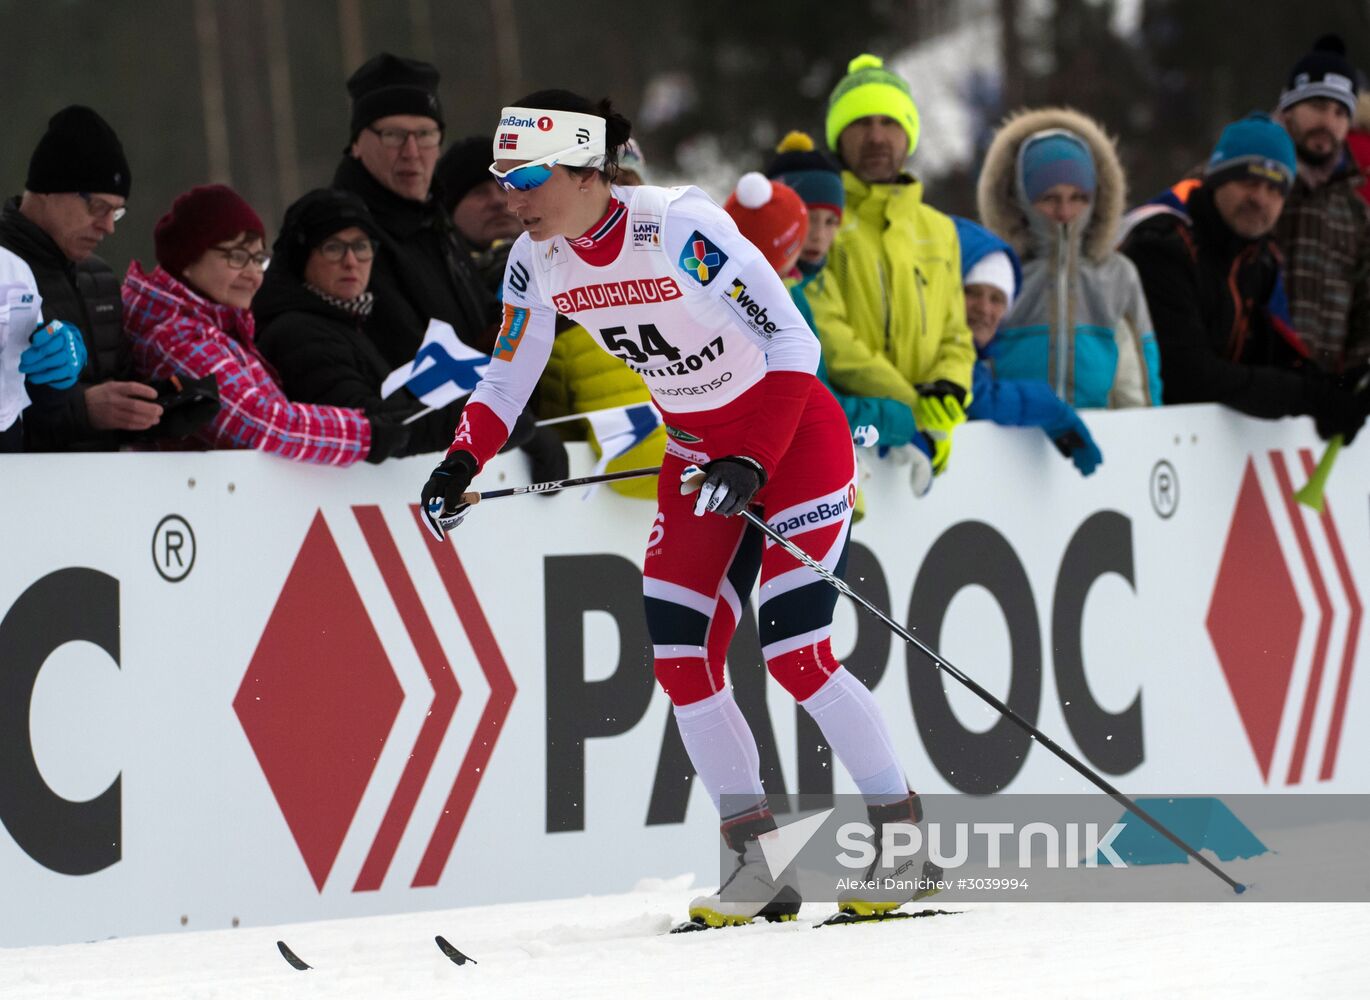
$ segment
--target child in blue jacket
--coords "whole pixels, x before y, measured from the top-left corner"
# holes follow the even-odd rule
[[[1003,426],[1040,426],[1063,456],[1070,458],[1083,475],[1090,475],[1103,460],[1101,452],[1078,413],[1056,395],[1046,381],[995,379],[988,351],[1000,321],[1011,306],[1021,282],[1021,266],[1011,246],[980,225],[958,217],[953,217],[959,235],[967,318],[975,342],[978,359],[973,372],[972,402],[966,411],[969,419],[991,420]]]

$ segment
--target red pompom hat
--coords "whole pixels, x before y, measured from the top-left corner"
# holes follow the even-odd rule
[[[742,175],[735,190],[726,201],[724,208],[736,223],[741,233],[760,250],[770,264],[777,269],[802,247],[807,234],[808,210],[799,195],[784,183],[769,180],[758,171]]]
[[[155,252],[158,263],[177,280],[184,280],[184,268],[198,260],[210,247],[233,239],[243,233],[255,234],[265,242],[265,229],[259,217],[247,202],[228,186],[215,184],[195,187],[177,197],[171,208],[157,223],[154,229]]]

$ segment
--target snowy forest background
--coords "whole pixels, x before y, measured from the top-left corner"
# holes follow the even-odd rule
[[[977,165],[995,124],[1013,107],[1068,103],[1096,117],[1118,136],[1135,203],[1172,182],[1205,156],[1223,123],[1250,110],[1272,107],[1291,65],[1326,30],[1343,34],[1352,61],[1370,69],[1370,3],[1356,0],[933,0],[695,0],[687,4],[522,0],[55,0],[40,3],[0,0],[0,20],[11,54],[0,66],[6,140],[0,154],[4,197],[21,191],[29,155],[53,112],[68,103],[89,103],[110,121],[122,137],[135,176],[129,215],[100,251],[121,274],[129,257],[150,257],[152,225],[179,191],[211,179],[234,184],[271,224],[295,196],[329,182],[348,133],[347,74],[381,49],[432,61],[440,68],[448,139],[489,131],[501,106],[534,89],[559,85],[595,97],[609,95],[633,119],[656,182],[691,180],[720,197],[740,172],[760,165],[781,134],[802,127],[821,141],[825,97],[855,53],[874,51],[909,79],[922,117],[922,138],[911,168],[928,184],[928,200],[943,210],[973,214]]]

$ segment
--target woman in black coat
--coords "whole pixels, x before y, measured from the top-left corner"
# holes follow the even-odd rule
[[[364,330],[374,302],[367,285],[379,243],[379,230],[364,202],[353,193],[319,188],[302,197],[287,210],[267,275],[252,304],[258,331],[256,345],[275,369],[280,384],[290,400],[364,409],[368,416],[408,428],[408,442],[394,454],[406,455],[445,450],[450,446],[464,399],[405,422],[426,407],[405,388],[382,399],[381,386],[391,369]],[[555,435],[535,429],[530,412],[520,419],[509,442],[531,454],[534,478],[565,478],[566,453]]]

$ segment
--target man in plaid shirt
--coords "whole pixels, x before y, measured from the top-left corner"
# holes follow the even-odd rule
[[[1286,260],[1286,280],[1292,325],[1308,348],[1312,359],[1324,370],[1354,382],[1370,361],[1370,208],[1356,191],[1363,179],[1345,143],[1357,100],[1356,77],[1340,38],[1332,34],[1319,39],[1312,50],[1295,65],[1278,105],[1278,117],[1294,141],[1297,155],[1297,175],[1273,235]]]

